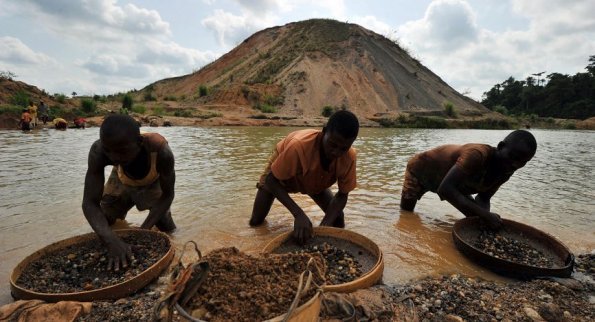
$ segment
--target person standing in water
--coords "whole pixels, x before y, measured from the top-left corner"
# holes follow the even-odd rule
[[[320,225],[324,226],[345,227],[343,210],[348,200],[348,195],[356,186],[356,151],[351,147],[357,137],[359,129],[359,122],[354,114],[344,109],[331,115],[326,126],[321,130],[309,129],[292,132],[284,139],[277,143],[262,175],[257,185],[257,191],[249,224],[253,226],[262,225],[275,199],[279,200],[290,212],[294,218],[294,227],[293,236],[302,244],[312,237],[312,223],[306,214],[288,194],[293,193],[308,194],[325,213]],[[329,187],[338,182],[338,191],[334,196]]]
[[[149,209],[149,213],[140,228],[149,230],[154,226],[165,232],[172,232],[176,227],[171,215],[170,209],[174,196],[175,175],[174,164],[174,156],[165,138],[157,133],[140,133],[138,122],[128,115],[113,114],[106,117],[100,128],[100,138],[92,144],[89,152],[82,207],[86,219],[108,249],[108,269],[118,270],[122,267],[127,267],[133,253],[131,247],[119,238],[110,227],[118,219],[125,219],[128,211],[135,205],[139,211]],[[114,167],[104,187],[104,168],[110,165]]]
[[[478,216],[483,219],[493,228],[498,228],[501,224],[501,217],[490,210],[490,199],[495,194],[502,184],[509,180],[513,173],[524,166],[534,156],[537,146],[536,140],[530,132],[523,130],[517,130],[510,133],[495,147],[484,144],[444,145],[416,155],[410,159],[407,165],[401,196],[401,210],[413,211],[417,202],[428,190],[438,194],[441,200],[446,200],[466,216]],[[472,194],[477,194],[473,199]]]

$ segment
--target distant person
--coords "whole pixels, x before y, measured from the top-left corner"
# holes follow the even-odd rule
[[[443,145],[422,153],[413,156],[407,164],[401,197],[401,206],[403,210],[413,211],[418,200],[428,191],[436,192],[442,200],[446,200],[466,216],[478,216],[483,219],[493,228],[498,228],[501,224],[501,219],[499,215],[490,211],[490,200],[502,184],[509,180],[513,173],[524,166],[534,156],[537,146],[536,140],[530,132],[523,130],[517,130],[512,132],[507,136],[495,147],[484,144]],[[477,195],[472,199],[473,193]]]
[[[108,249],[108,268],[117,270],[121,267],[127,267],[132,255],[131,247],[117,236],[110,227],[118,219],[125,219],[128,211],[134,206],[139,210],[149,209],[149,213],[140,228],[149,230],[155,225],[160,231],[172,232],[176,227],[171,215],[170,209],[174,196],[175,173],[174,168],[174,157],[165,138],[156,133],[141,134],[137,123],[132,117],[125,115],[113,114],[106,117],[100,128],[100,138],[93,143],[89,152],[82,207],[86,219]],[[104,187],[104,168],[110,165],[114,166]]]
[[[28,108],[29,114],[30,114],[32,119],[31,124],[32,127],[36,127],[38,122],[38,107],[31,101],[30,100]]]
[[[75,117],[73,122],[75,127],[75,128],[84,129],[85,129],[86,125],[86,119],[82,117]]]
[[[19,126],[22,131],[30,131],[31,129],[31,124],[32,118],[30,114],[28,109],[23,109],[19,123]]]
[[[290,211],[294,218],[294,226],[293,235],[299,243],[305,243],[312,235],[312,224],[309,218],[290,196],[289,193],[300,193],[309,195],[325,213],[320,225],[324,226],[345,227],[343,210],[348,200],[348,195],[356,186],[356,152],[351,146],[357,137],[359,129],[359,122],[355,115],[348,111],[342,110],[331,115],[326,126],[321,130],[310,129],[300,130],[291,133],[284,139],[277,143],[262,175],[259,180],[251,218],[249,224],[255,226],[263,223],[275,199],[277,199]],[[338,191],[334,196],[329,188],[337,181]]]
[[[46,125],[46,124],[49,119],[49,109],[47,105],[42,101],[40,101],[38,111],[40,118],[44,125]]]
[[[66,130],[68,126],[68,122],[65,119],[61,118],[54,118],[53,122],[55,129],[62,130]]]

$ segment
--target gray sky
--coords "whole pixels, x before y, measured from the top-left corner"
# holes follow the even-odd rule
[[[589,56],[595,54],[595,1],[591,0],[384,0],[141,0],[0,0],[0,71],[11,71],[17,75],[17,79],[39,87],[51,93],[108,94],[138,89],[163,78],[187,74],[216,59],[261,29],[312,18],[329,18],[358,24],[400,42],[411,54],[457,90],[479,100],[484,92],[510,76],[521,79],[541,71],[571,74],[584,71]]]

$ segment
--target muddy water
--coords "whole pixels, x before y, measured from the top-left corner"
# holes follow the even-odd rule
[[[421,199],[415,213],[399,212],[399,199],[405,164],[410,155],[441,144],[475,142],[496,144],[510,131],[459,130],[363,129],[355,145],[358,150],[358,188],[351,193],[346,212],[346,227],[367,236],[379,244],[385,255],[385,283],[397,283],[430,274],[459,272],[493,279],[497,277],[463,258],[453,246],[450,230],[454,222],[463,217],[454,208],[431,193]],[[255,183],[275,142],[294,129],[288,128],[178,128],[149,128],[145,130],[162,133],[169,141],[176,158],[176,197],[171,210],[179,229],[172,235],[178,247],[188,240],[196,240],[203,251],[232,245],[249,252],[258,252],[273,236],[292,228],[292,218],[282,205],[275,203],[265,225],[255,229],[247,226],[255,193]],[[49,243],[91,231],[81,211],[81,203],[88,148],[98,136],[97,127],[84,130],[40,130],[26,135],[16,131],[0,131],[0,305],[10,301],[8,280],[13,267],[26,256]],[[595,132],[533,130],[539,145],[535,158],[502,187],[492,200],[493,210],[504,217],[523,222],[553,234],[576,252],[590,251],[595,248]],[[324,214],[306,197],[296,195],[297,201],[317,225]],[[128,216],[127,225],[139,226],[147,214],[134,210]]]

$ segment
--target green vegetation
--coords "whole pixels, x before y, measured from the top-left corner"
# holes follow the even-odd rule
[[[259,104],[261,103],[257,104],[253,107],[264,113],[275,113],[277,112],[277,108],[271,105],[264,103],[266,104]]]
[[[456,118],[457,116],[454,105],[452,102],[446,101],[443,105],[444,107],[444,111],[447,116],[452,118]]]
[[[200,84],[198,89],[199,93],[199,97],[203,97],[208,95],[208,89],[206,85],[202,84]]]
[[[146,112],[146,106],[145,106],[141,104],[135,104],[131,109],[132,112],[140,114],[145,114]]]
[[[11,104],[18,106],[25,107],[27,107],[29,103],[30,98],[28,94],[24,91],[20,90],[13,94],[10,100]]]
[[[95,114],[95,113],[97,109],[97,105],[95,101],[91,99],[85,98],[81,100],[81,106],[82,112],[86,113],[87,114]]]
[[[333,107],[329,105],[325,105],[322,109],[321,111],[321,115],[325,117],[329,117],[334,113],[336,109]]]
[[[266,94],[264,98],[264,103],[273,106],[283,105],[285,98],[282,96],[270,95]]]
[[[177,101],[177,97],[174,95],[168,95],[164,97],[164,101]]]
[[[146,92],[143,97],[144,101],[156,101],[157,99],[156,95],[155,97],[152,92]]]
[[[60,103],[65,103],[66,97],[66,95],[61,93],[56,93],[53,95],[55,100]]]
[[[500,112],[504,107],[511,115],[532,114],[542,117],[584,119],[595,116],[595,55],[589,57],[589,64],[586,68],[587,73],[578,73],[572,76],[558,73],[552,73],[542,78],[544,72],[536,73],[522,81],[518,81],[511,77],[484,93],[484,97],[481,103],[492,110]]]
[[[0,115],[11,115],[19,117],[21,115],[23,108],[24,107],[13,105],[0,105]]]
[[[173,115],[179,117],[191,117],[193,116],[192,111],[184,109],[185,110],[176,110]]]
[[[122,99],[122,109],[130,110],[132,108],[133,104],[133,99],[131,95],[129,94],[125,94]]]
[[[152,115],[161,116],[165,114],[165,110],[163,106],[156,106],[152,108]]]

